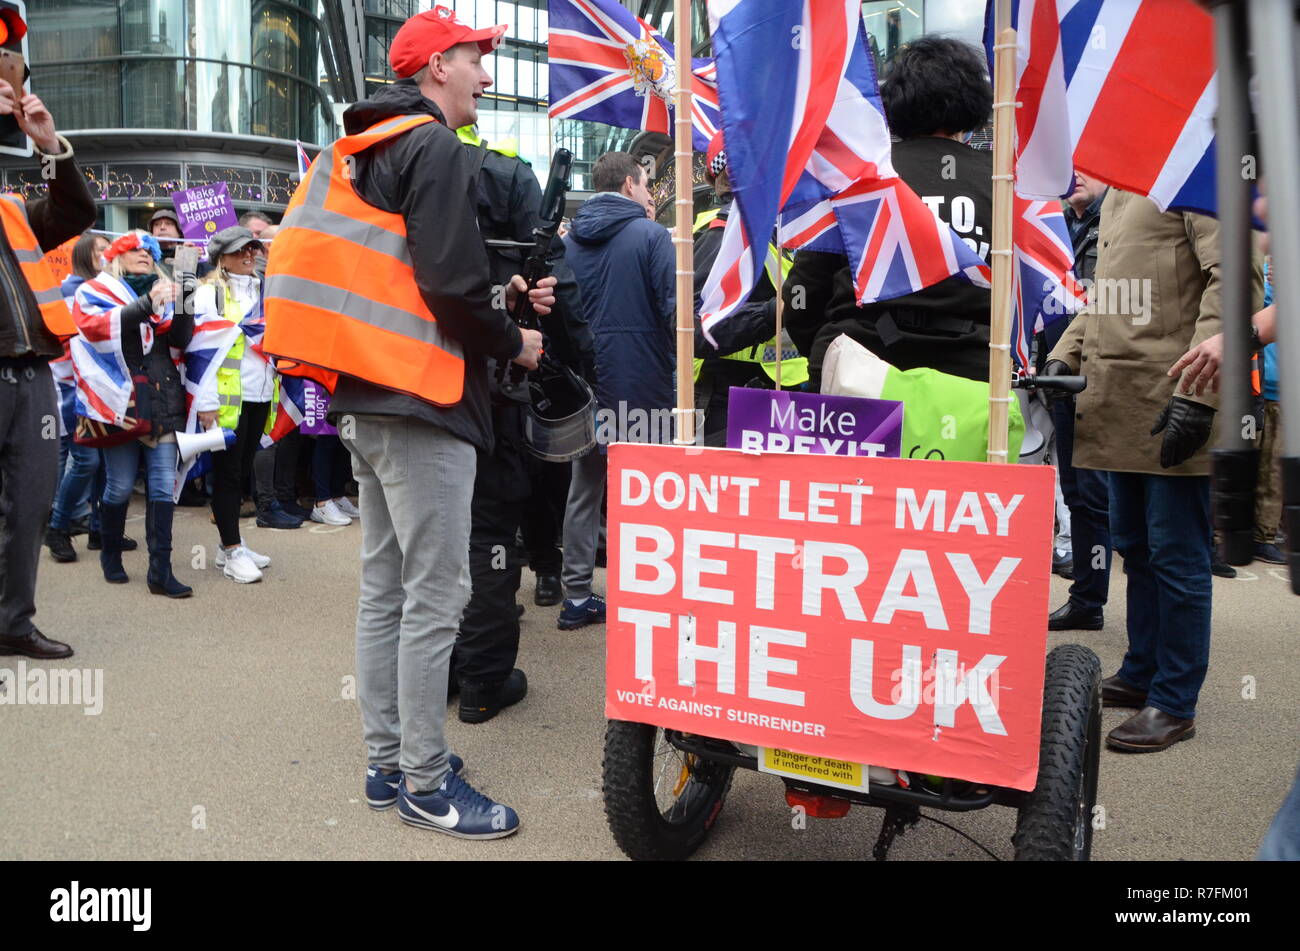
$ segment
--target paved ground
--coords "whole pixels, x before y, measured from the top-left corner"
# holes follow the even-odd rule
[[[360,527],[271,532],[244,523],[248,543],[276,560],[262,584],[239,588],[216,572],[178,563],[196,598],[178,603],[147,595],[142,522],[138,499],[127,531],[141,540],[141,551],[125,556],[131,585],[107,586],[78,538],[79,562],[60,566],[43,554],[38,621],[47,634],[71,641],[78,655],[64,665],[104,669],[104,706],[98,717],[73,707],[1,706],[0,859],[619,858],[601,811],[603,627],[565,634],[554,629],[555,609],[531,608],[532,578],[527,573],[521,599],[528,604],[520,663],[531,679],[527,700],[488,724],[471,728],[452,719],[451,738],[481,790],[518,808],[524,824],[519,835],[499,842],[469,843],[402,826],[393,813],[374,814],[361,799],[364,756],[356,704],[342,696],[353,670],[352,637]],[[1235,581],[1215,580],[1214,653],[1194,739],[1156,756],[1103,755],[1099,797],[1107,818],[1093,849],[1098,859],[1250,859],[1295,772],[1300,724],[1300,637],[1297,608],[1279,570],[1256,565]],[[807,830],[793,831],[778,781],[741,771],[714,833],[699,854],[714,859],[868,857],[881,812],[859,807],[843,820],[810,820]],[[923,822],[895,845],[895,859],[981,858],[983,854],[951,830]],[[1004,808],[943,817],[1006,858],[1015,815]],[[209,556],[216,534],[203,510],[181,509],[176,523],[177,551]],[[1123,656],[1121,612],[1112,609],[1104,632],[1053,637],[1052,644],[1076,640],[1094,647],[1110,674]],[[1111,603],[1123,604],[1123,574],[1114,574]],[[1054,578],[1053,605],[1063,602],[1066,583]],[[1106,711],[1104,731],[1121,722],[1123,711]]]

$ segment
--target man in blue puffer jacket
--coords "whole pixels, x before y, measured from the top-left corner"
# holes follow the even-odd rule
[[[563,536],[565,602],[557,626],[565,631],[605,621],[605,602],[591,591],[606,476],[605,445],[615,441],[656,442],[671,439],[674,384],[675,257],[668,231],[649,217],[653,208],[645,170],[626,152],[611,152],[599,157],[592,171],[596,194],[581,206],[565,239],[566,256],[576,276],[595,343],[597,378],[597,448],[574,463]]]

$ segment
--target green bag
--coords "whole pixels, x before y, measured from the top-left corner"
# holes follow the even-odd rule
[[[823,366],[823,393],[893,400],[904,403],[902,445],[902,457],[987,462],[989,385],[924,367],[901,372],[843,334],[828,347]],[[1009,407],[1008,460],[1017,463],[1026,428],[1018,401],[1013,395]]]

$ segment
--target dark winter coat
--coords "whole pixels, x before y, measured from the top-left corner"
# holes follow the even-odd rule
[[[595,343],[598,380],[596,396],[600,407],[617,411],[621,402],[630,410],[665,410],[674,407],[675,328],[675,257],[667,229],[646,217],[645,208],[616,192],[602,192],[587,200],[578,210],[565,241],[568,260],[578,280]]]

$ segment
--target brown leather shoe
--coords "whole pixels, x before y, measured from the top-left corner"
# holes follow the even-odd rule
[[[63,659],[72,656],[74,652],[70,646],[44,637],[39,630],[33,628],[29,634],[20,637],[10,636],[0,636],[0,655],[12,655],[16,654],[43,660]]]
[[[1109,733],[1106,740],[1107,746],[1118,751],[1139,753],[1162,751],[1180,741],[1192,738],[1195,734],[1195,720],[1175,718],[1153,707],[1147,706]]]
[[[1117,675],[1101,680],[1101,697],[1103,707],[1115,707],[1141,709],[1146,706],[1146,691],[1142,691],[1124,682]]]

